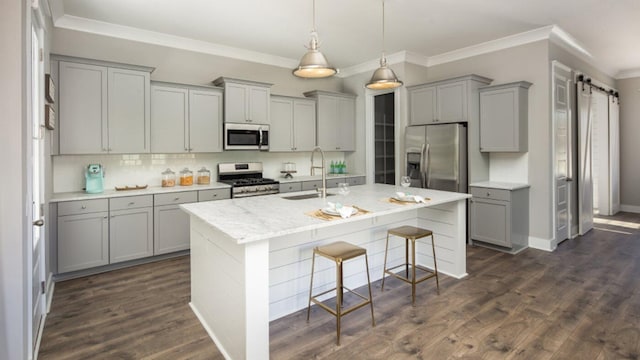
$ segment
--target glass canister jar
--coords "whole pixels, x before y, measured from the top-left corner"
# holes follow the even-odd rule
[[[200,185],[206,185],[210,184],[211,176],[211,174],[209,170],[204,167],[202,167],[197,173],[197,184]]]
[[[193,185],[193,172],[187,168],[184,168],[180,173],[180,185],[183,186],[189,186]]]
[[[175,186],[176,182],[176,174],[171,169],[167,168],[164,172],[160,173],[162,174],[162,179],[161,181],[162,187],[171,187]]]

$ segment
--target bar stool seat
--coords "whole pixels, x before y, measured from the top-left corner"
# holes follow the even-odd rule
[[[310,310],[311,302],[313,302],[323,309],[336,316],[337,345],[340,345],[341,317],[366,305],[370,305],[372,321],[372,326],[375,326],[372,297],[367,255],[365,249],[343,241],[340,241],[317,247],[315,247],[313,251],[311,276],[307,317],[307,323],[310,317]],[[343,280],[343,262],[364,255],[365,259],[369,296],[368,298],[351,289],[344,287]],[[336,266],[336,287],[326,291],[313,295],[313,281],[316,255],[324,257],[335,262]],[[346,309],[343,308],[344,289],[362,299],[362,301]],[[336,290],[336,305],[334,309],[326,305],[316,298]]]
[[[415,305],[415,288],[417,284],[433,277],[436,277],[437,292],[439,295],[439,283],[436,258],[434,238],[431,230],[421,228],[408,225],[390,229],[387,232],[384,263],[381,290],[384,290],[385,275],[388,274],[412,285],[412,305]],[[387,263],[389,240],[390,235],[400,237],[405,239],[405,262],[391,268],[387,268]],[[420,265],[416,264],[415,253],[415,244],[417,240],[429,236],[431,237],[432,253],[434,265],[433,270]],[[405,277],[393,271],[401,267],[405,267]],[[425,275],[416,279],[416,269],[421,270]],[[411,242],[411,261],[409,261],[409,242]],[[409,267],[411,267],[411,277],[409,274]]]

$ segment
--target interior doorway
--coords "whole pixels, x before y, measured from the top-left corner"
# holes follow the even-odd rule
[[[33,225],[29,228],[28,235],[32,245],[27,256],[29,291],[30,296],[28,300],[30,320],[28,327],[28,336],[31,341],[30,358],[37,354],[46,307],[45,280],[46,276],[45,257],[44,198],[44,114],[46,110],[44,96],[44,75],[43,32],[42,27],[34,15],[32,22],[30,43],[29,90],[29,108],[28,115],[29,125],[27,135],[27,157],[28,161],[27,174],[27,200],[31,207],[28,219]]]
[[[375,152],[374,175],[374,182],[377,183],[395,185],[395,165],[396,167],[395,152],[395,94],[393,92],[374,96],[374,122],[375,126],[374,133]]]

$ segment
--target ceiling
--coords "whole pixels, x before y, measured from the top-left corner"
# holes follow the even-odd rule
[[[640,1],[636,0],[386,0],[386,53],[391,54],[403,51],[430,57],[555,24],[567,33],[588,53],[587,60],[612,77],[640,76],[640,52],[636,48],[640,31]],[[238,51],[256,59],[270,59],[283,66],[294,67],[305,51],[312,25],[312,0],[153,0],[50,0],[55,26],[71,28],[82,31],[147,34],[147,38],[167,37],[176,43],[197,43],[229,52]],[[356,66],[379,59],[382,49],[381,28],[382,21],[381,0],[316,0],[316,24],[322,51],[333,65],[342,69]]]

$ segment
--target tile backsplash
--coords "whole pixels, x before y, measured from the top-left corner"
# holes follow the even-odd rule
[[[84,172],[87,165],[97,163],[102,165],[105,169],[105,189],[112,189],[116,186],[148,185],[152,187],[161,185],[161,174],[167,167],[178,174],[183,168],[187,167],[195,173],[203,166],[211,171],[212,181],[217,180],[217,164],[223,162],[262,162],[264,169],[264,177],[275,178],[282,178],[283,162],[295,162],[297,173],[293,176],[305,176],[310,175],[310,152],[300,153],[274,153],[251,151],[229,151],[220,153],[192,154],[131,154],[109,155],[65,155],[53,156],[53,193],[81,191],[85,185]],[[327,168],[332,161],[344,161],[344,152],[325,152]],[[319,164],[319,156],[315,159]]]

